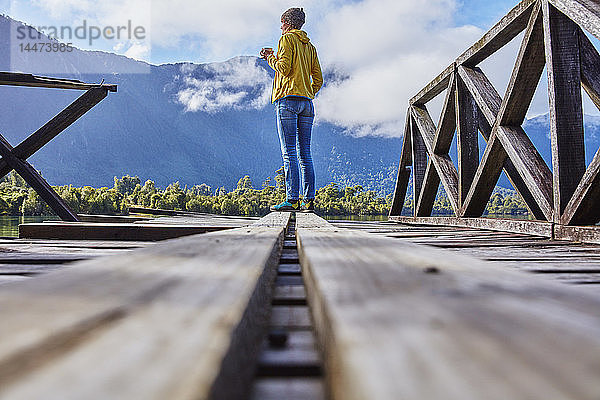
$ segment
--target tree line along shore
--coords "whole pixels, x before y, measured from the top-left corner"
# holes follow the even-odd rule
[[[78,187],[72,185],[52,186],[56,191],[77,214],[104,214],[113,215],[126,214],[130,206],[231,215],[252,216],[262,216],[267,214],[271,205],[279,203],[285,199],[285,185],[282,169],[279,169],[274,179],[268,178],[263,182],[260,189],[255,189],[249,176],[244,176],[239,180],[235,189],[228,191],[223,187],[214,189],[205,184],[183,187],[177,182],[170,184],[164,189],[158,188],[151,179],[142,183],[139,177],[126,175],[120,178],[115,177],[113,186],[97,188],[88,186]],[[371,190],[366,190],[360,185],[342,187],[334,182],[317,190],[315,201],[316,212],[322,215],[339,216],[380,216],[389,214],[393,194],[382,196]],[[13,172],[0,180],[0,214],[13,216],[28,215],[44,216],[55,215],[52,211],[33,189],[17,174]],[[528,212],[524,202],[516,192],[505,189],[497,189],[486,208],[486,214],[522,218],[528,218]],[[433,215],[452,215],[452,209],[446,195],[441,192],[436,199]],[[403,215],[411,215],[413,204],[412,197],[408,197],[404,205]]]

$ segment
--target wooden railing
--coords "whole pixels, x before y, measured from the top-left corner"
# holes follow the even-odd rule
[[[593,0],[523,0],[476,43],[414,97],[410,101],[394,199],[390,217],[400,216],[408,187],[412,166],[414,217],[430,217],[440,182],[457,218],[478,217],[482,215],[503,170],[523,199],[535,219],[562,226],[594,224],[600,221],[600,150],[586,169],[581,85],[600,109],[600,55],[586,35],[583,29],[600,39],[600,2]],[[552,158],[552,170],[548,167],[522,127],[527,112],[543,72],[547,67]],[[499,50],[523,31],[525,32],[505,96],[501,97],[487,77],[477,65]],[[446,95],[439,123],[434,123],[426,106],[429,101],[445,91]],[[457,168],[449,154],[455,133],[457,137]],[[485,138],[487,145],[480,160],[478,132]]]

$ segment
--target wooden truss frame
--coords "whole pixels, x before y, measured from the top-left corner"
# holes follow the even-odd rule
[[[7,175],[10,171],[15,170],[40,196],[56,213],[64,221],[78,221],[77,214],[72,211],[64,201],[40,175],[28,161],[26,160],[107,96],[109,91],[116,92],[118,86],[107,84],[87,84],[77,80],[70,80],[41,77],[28,74],[4,72],[0,72],[0,85],[39,87],[84,90],[86,92],[17,146],[13,148],[9,142],[0,133],[0,177]]]
[[[400,216],[412,170],[414,201],[414,217],[430,217],[439,185],[443,186],[457,218],[474,218],[482,215],[503,169],[535,219],[563,225],[595,224],[600,221],[600,149],[586,169],[581,85],[596,105],[600,109],[600,55],[582,29],[600,39],[600,2],[588,0],[523,0],[476,43],[414,97],[410,100],[395,192],[390,216]],[[552,170],[548,167],[522,127],[524,119],[546,65],[548,76],[552,157]],[[501,97],[483,72],[477,65],[503,47],[523,31],[525,32],[505,96]],[[425,105],[445,90],[446,94],[439,124],[434,123]],[[457,138],[457,169],[448,154],[455,134]],[[480,131],[487,144],[480,161],[478,137]]]

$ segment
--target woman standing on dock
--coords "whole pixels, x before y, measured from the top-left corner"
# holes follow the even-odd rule
[[[263,48],[260,54],[275,71],[272,98],[276,111],[277,125],[284,165],[286,188],[286,200],[280,204],[270,207],[274,211],[314,211],[315,177],[310,148],[311,135],[314,116],[314,106],[312,101],[324,83],[316,49],[304,31],[300,30],[305,21],[305,14],[302,8],[291,8],[284,12],[281,18],[282,35],[279,41],[276,56],[271,48]],[[303,204],[299,204],[300,197],[299,172],[302,174],[303,190]],[[298,141],[298,156],[295,148]]]

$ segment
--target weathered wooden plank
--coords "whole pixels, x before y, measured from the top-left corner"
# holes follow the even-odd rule
[[[405,124],[403,138],[402,148],[399,167],[402,169],[412,165],[412,133],[411,135],[412,129],[411,106],[406,111]]]
[[[188,211],[178,210],[155,209],[136,206],[132,206],[128,208],[128,214],[143,214],[165,216],[177,218],[193,218],[197,220],[203,219],[229,221],[250,221],[249,223],[255,222],[261,218],[257,217],[233,216]],[[153,221],[158,221],[169,220],[163,216],[162,218],[150,219]]]
[[[4,239],[0,239],[0,247],[10,249],[14,249],[18,250],[19,247],[27,248],[27,246],[32,246],[32,248],[41,248],[45,247],[71,249],[130,249],[148,246],[151,243],[145,242],[123,241],[88,241],[78,240],[74,241],[64,240],[52,240],[30,239],[22,239],[14,238],[8,240]]]
[[[549,0],[551,4],[587,30],[598,39],[600,39],[600,4],[594,0]]]
[[[316,340],[313,332],[309,330],[292,331],[287,332],[287,339],[285,347],[279,348],[270,348],[267,341],[263,344],[263,348],[258,361],[259,364],[257,374],[259,376],[287,376],[292,375],[317,376],[321,375],[321,359],[316,344]]]
[[[436,217],[420,218],[396,216],[390,216],[389,220],[406,224],[429,225],[444,225],[458,227],[486,229],[490,230],[528,234],[548,237],[552,237],[552,223],[536,221],[488,218],[467,218],[445,217]]]
[[[476,43],[472,46],[460,56],[456,59],[456,65],[475,66],[503,47],[525,29],[529,18],[536,0],[523,0],[516,6],[494,26]]]
[[[408,102],[412,105],[423,105],[425,104],[440,94],[447,86],[450,80],[451,76],[454,72],[456,68],[454,63],[449,66],[416,95]]]
[[[155,225],[184,225],[203,226],[240,227],[248,225],[254,222],[255,220],[238,219],[228,218],[213,218],[208,216],[204,217],[188,216],[181,216],[169,217],[166,216],[158,218],[152,218],[151,220],[133,221],[134,224]],[[95,222],[102,222],[101,219]],[[109,220],[104,222],[110,222]]]
[[[455,71],[451,76],[449,81],[443,106],[439,122],[436,129],[433,145],[433,153],[439,155],[445,155],[449,154],[450,149],[456,128],[456,110],[455,105],[456,75]]]
[[[475,100],[482,114],[485,118],[490,126],[494,127],[497,116],[501,107],[502,100],[497,91],[481,69],[477,67],[473,68],[463,67],[462,66],[458,68],[458,72],[467,89],[468,89]]]
[[[107,96],[107,89],[102,87],[97,87],[88,90],[62,111],[14,148],[13,152],[16,157],[22,160],[27,159],[49,142],[102,100]],[[3,177],[13,169],[3,157],[0,161],[0,177]]]
[[[579,46],[579,34],[580,28],[572,21],[548,2],[544,2],[543,7],[546,59],[547,63],[550,111],[550,121],[552,149],[553,182],[554,192],[554,221],[558,222],[577,187],[586,170],[585,157],[583,115],[581,88],[581,76]]]
[[[149,222],[152,218],[137,216],[131,216],[109,215],[97,215],[81,214],[77,214],[78,218],[80,222],[95,222],[93,223],[102,222],[114,223],[127,222],[131,222],[142,221]]]
[[[23,86],[68,89],[87,90],[95,88],[103,88],[112,92],[117,92],[117,85],[111,84],[89,84],[76,80],[57,78],[42,77],[24,73],[4,72],[0,72],[0,85]]]
[[[308,399],[315,400],[326,400],[326,391],[323,383],[321,379],[313,378],[295,378],[262,378],[258,379],[254,386],[250,399],[253,400],[304,400]]]
[[[419,197],[423,184],[428,160],[427,159],[427,151],[424,139],[417,124],[415,123],[414,118],[411,118],[411,127],[412,159],[413,194],[414,202],[415,206],[419,201]]]
[[[183,238],[162,243],[121,256],[83,262],[79,267],[52,273],[20,283],[9,285],[0,292],[0,312],[4,321],[0,325],[0,396],[13,399],[50,398],[71,399],[139,398],[148,399],[241,398],[248,394],[258,351],[268,322],[272,283],[290,213],[272,213],[251,227]]]
[[[478,168],[479,162],[478,129],[479,121],[479,111],[476,103],[462,79],[457,77],[457,85],[455,93],[456,109],[457,140],[459,189],[459,203],[462,207],[464,203]]]
[[[299,264],[280,264],[278,271],[281,274],[300,274],[301,272],[301,268]]]
[[[573,241],[587,243],[600,243],[600,227],[596,226],[568,226],[557,224],[554,227],[554,236],[556,239]]]
[[[529,274],[505,270],[482,261],[447,252],[333,227],[312,214],[297,215],[297,234],[301,260],[306,276],[308,298],[327,370],[336,372],[327,376],[332,398],[348,400],[371,398],[382,399],[504,399],[559,398],[594,399],[600,391],[600,382],[596,378],[600,372],[600,319],[597,312],[600,302],[598,295],[579,292],[568,286],[543,281]]]
[[[227,225],[223,226],[152,224],[97,223],[30,223],[19,225],[19,238],[78,240],[109,240],[156,241],[174,238],[183,236],[229,229],[233,228]]]
[[[543,17],[540,11],[539,3],[536,3],[532,12],[509,83],[508,87],[497,118],[501,125],[516,126],[521,126],[524,120],[536,90],[539,81],[545,66],[545,55],[543,21]]]
[[[275,306],[272,310],[270,326],[275,327],[281,327],[281,328],[301,330],[310,329],[312,325],[309,309],[305,306]]]
[[[307,305],[306,304],[306,295],[305,290],[303,286],[289,285],[291,286],[275,286],[273,296],[273,305],[303,306]]]
[[[600,221],[600,209],[597,205],[600,198],[600,151],[598,151],[584,174],[580,182],[568,203],[561,218],[561,223],[567,225],[571,224],[576,225],[594,224]],[[600,55],[588,38],[580,31],[579,36],[581,68],[582,85],[596,106],[600,108],[600,70],[597,65],[600,65]]]
[[[461,254],[469,255],[491,261],[516,261],[525,263],[550,262],[561,262],[564,266],[571,265],[576,266],[590,262],[593,263],[598,262],[597,251],[570,253],[569,250],[564,250],[568,245],[561,247],[553,246],[549,248],[543,246],[532,248],[526,248],[518,246],[507,246],[503,248],[482,248],[460,249]]]

